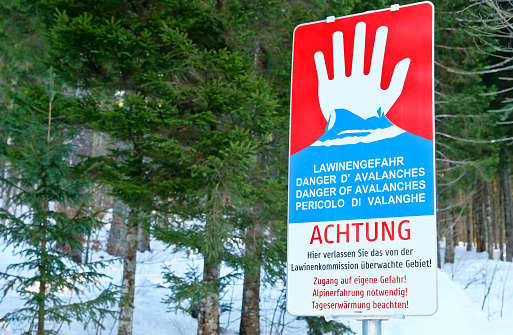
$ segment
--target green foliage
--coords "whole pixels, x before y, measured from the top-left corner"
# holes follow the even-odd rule
[[[40,86],[20,85],[14,90],[6,93],[10,102],[9,107],[2,110],[1,131],[1,160],[7,163],[6,176],[0,179],[14,195],[8,201],[13,210],[0,209],[0,218],[6,221],[0,227],[0,233],[7,245],[12,245],[17,253],[23,257],[24,261],[9,265],[4,273],[0,273],[0,278],[6,280],[2,288],[5,296],[11,290],[15,290],[25,302],[24,307],[13,311],[1,317],[4,326],[36,319],[39,326],[38,334],[52,333],[44,323],[48,320],[55,329],[61,323],[69,323],[73,320],[84,321],[90,319],[97,320],[98,316],[111,312],[109,308],[114,301],[114,291],[101,285],[104,276],[101,271],[105,264],[101,262],[79,264],[72,257],[68,250],[82,250],[80,236],[90,234],[93,226],[102,226],[96,220],[94,210],[90,207],[87,191],[89,182],[82,177],[83,171],[70,164],[71,152],[70,140],[73,136],[73,129],[63,125],[63,109],[67,104],[67,98],[53,92],[53,79],[51,75],[49,90]],[[92,288],[103,291],[93,299],[87,297]],[[32,290],[34,286],[38,287],[37,291]]]
[[[436,99],[436,130],[439,192],[442,199],[451,199],[459,189],[468,189],[476,179],[489,179],[495,172],[498,165],[500,145],[492,143],[494,139],[502,137],[495,126],[498,119],[498,114],[487,112],[493,100],[495,87],[487,85],[483,79],[483,75],[476,72],[486,68],[488,61],[486,55],[475,47],[475,41],[460,23],[465,16],[464,12],[457,12],[469,6],[467,1],[435,1],[436,10],[435,53],[435,60],[438,64],[435,69],[436,83],[435,89]]]
[[[322,317],[300,317],[307,322],[309,329],[307,333],[309,335],[320,335],[327,334],[336,335],[351,334],[355,334],[352,330],[343,324],[342,323],[338,323],[334,321],[327,321]]]
[[[8,85],[21,81],[40,82],[45,76],[47,68],[41,61],[41,55],[45,53],[44,43],[41,34],[42,29],[40,24],[36,17],[37,5],[38,1],[25,1],[8,0],[0,2],[0,81]]]
[[[271,140],[278,123],[284,124],[284,116],[277,116],[278,101],[272,87],[264,77],[255,73],[250,55],[227,39],[227,14],[219,11],[209,1],[157,1],[132,7],[127,1],[93,3],[54,3],[57,8],[53,19],[49,11],[44,18],[48,24],[52,48],[50,52],[58,73],[71,84],[76,83],[84,93],[72,111],[73,120],[110,134],[115,148],[108,156],[88,160],[85,164],[97,178],[110,185],[114,195],[142,215],[156,211],[163,220],[153,228],[154,235],[178,249],[198,251],[208,263],[217,263],[227,259],[237,259],[238,249],[234,241],[238,240],[242,219],[255,204],[251,196],[258,193],[259,180],[273,174],[261,174],[260,156],[274,145]],[[216,282],[206,282],[196,288],[205,293],[223,288]],[[179,284],[175,277],[166,277],[171,286],[186,292],[192,290],[192,285]],[[285,198],[285,183],[281,182],[280,195]]]
[[[197,267],[189,267],[184,277],[175,275],[169,267],[164,267],[164,278],[167,285],[163,285],[159,286],[169,289],[170,292],[163,301],[163,302],[167,304],[172,311],[181,310],[196,318],[197,318],[200,301],[202,292],[214,292],[220,288],[216,285],[211,283],[206,286],[202,282],[201,273]]]
[[[15,244],[26,245],[29,234],[34,242],[30,260],[49,259],[56,264],[52,271],[62,271],[61,281],[72,273],[57,246],[63,244],[81,248],[74,236],[91,230],[91,221],[83,191],[87,184],[77,176],[87,175],[108,186],[113,195],[130,207],[142,223],[153,219],[152,233],[175,250],[197,251],[210,263],[226,262],[240,278],[243,272],[253,274],[263,267],[263,281],[271,285],[285,281],[288,132],[292,31],[298,24],[383,8],[398,1],[326,0],[189,0],[157,0],[143,1],[113,0],[71,1],[59,0],[11,0],[0,5],[0,66],[4,79],[3,105],[10,117],[1,120],[3,141],[0,151],[11,163],[9,184],[24,191],[12,200],[31,208],[23,218],[4,213],[13,228],[3,227],[3,232]],[[492,81],[484,81],[479,74],[462,74],[457,70],[476,71],[485,68],[489,58],[474,48],[474,41],[460,26],[460,10],[469,5],[467,1],[436,0],[436,99],[437,163],[440,195],[444,201],[470,186],[476,178],[491,177],[499,162],[500,146],[489,142],[503,133],[494,127],[499,116],[485,112],[494,101]],[[166,268],[165,279],[172,295],[165,301],[193,313],[202,294],[224,289],[219,283],[201,283],[198,271],[191,269],[190,278],[177,276]],[[111,140],[109,153],[103,157],[87,158],[78,166],[70,166],[65,158],[70,155],[69,140],[73,135],[73,124],[107,133]],[[60,80],[76,90],[76,98],[55,96],[50,145],[45,146],[49,96],[37,84],[45,81],[41,70],[53,65]],[[311,334],[349,332],[345,326],[317,318],[306,318]],[[44,207],[52,202],[82,209],[73,219]],[[52,242],[43,255],[39,250],[41,239]],[[22,226],[27,219],[33,220],[36,225]],[[246,233],[251,230],[259,232],[253,238]],[[35,86],[16,84],[27,80]],[[222,278],[222,285],[232,278]]]

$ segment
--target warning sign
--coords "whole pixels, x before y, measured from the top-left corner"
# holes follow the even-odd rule
[[[296,28],[294,36],[291,104],[288,234],[288,282],[287,305],[289,313],[297,315],[380,316],[433,314],[437,307],[436,276],[436,247],[433,80],[433,26],[434,8],[430,2],[411,5],[301,25]]]

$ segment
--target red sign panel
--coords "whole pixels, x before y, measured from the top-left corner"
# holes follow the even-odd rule
[[[376,32],[379,27],[384,26],[388,27],[388,33],[382,71],[381,89],[388,88],[395,66],[406,57],[411,60],[401,95],[386,115],[389,120],[399,127],[415,135],[431,140],[433,132],[431,113],[420,115],[415,112],[424,106],[433,106],[432,83],[433,50],[432,40],[433,30],[433,8],[430,2],[412,6],[403,6],[397,11],[386,10],[345,17],[330,23],[324,22],[302,25],[295,30],[294,39],[294,48],[291,109],[294,111],[291,117],[291,133],[290,154],[293,154],[312,144],[324,133],[327,123],[320,109],[317,86],[318,78],[313,56],[318,50],[323,53],[329,79],[333,79],[333,44],[332,37],[335,32],[343,31],[343,39],[346,76],[350,76],[352,71],[355,28],[357,23],[364,22],[366,26],[365,43],[364,74],[369,74]]]

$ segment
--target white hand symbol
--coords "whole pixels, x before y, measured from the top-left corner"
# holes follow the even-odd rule
[[[314,54],[319,84],[318,89],[319,101],[322,112],[328,123],[328,130],[334,126],[336,117],[335,109],[345,109],[365,119],[375,116],[381,117],[387,113],[401,94],[410,62],[409,58],[402,59],[395,67],[388,90],[382,90],[380,86],[385,48],[388,29],[385,25],[377,29],[369,74],[365,76],[363,72],[364,64],[365,36],[366,28],[365,22],[360,22],[356,25],[355,33],[353,59],[351,76],[346,78],[345,71],[343,35],[339,30],[333,34],[333,56],[334,78],[329,81],[323,53],[319,51]],[[381,113],[377,113],[381,107]]]

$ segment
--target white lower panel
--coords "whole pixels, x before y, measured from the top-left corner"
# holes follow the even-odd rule
[[[437,292],[436,217],[432,215],[426,216],[313,223],[296,223],[288,225],[288,273],[287,310],[294,315],[315,316],[313,315],[357,316],[431,315],[437,311]]]

